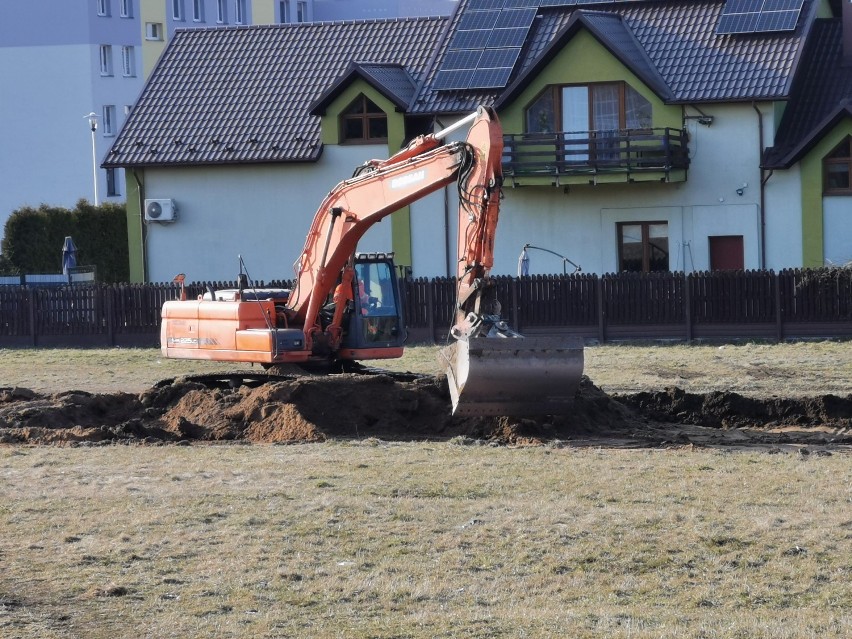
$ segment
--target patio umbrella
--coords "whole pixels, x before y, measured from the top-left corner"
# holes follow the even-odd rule
[[[68,276],[71,269],[77,266],[77,249],[71,236],[66,236],[62,250],[62,267],[63,275]]]

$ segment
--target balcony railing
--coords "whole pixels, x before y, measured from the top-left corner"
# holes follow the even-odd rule
[[[513,134],[504,136],[503,170],[507,177],[580,176],[607,174],[663,173],[667,176],[671,171],[688,169],[689,164],[686,131],[666,127],[654,129]]]

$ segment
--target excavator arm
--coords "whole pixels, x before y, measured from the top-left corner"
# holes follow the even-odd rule
[[[161,335],[163,353],[168,357],[256,362],[267,366],[291,363],[400,356],[402,339],[377,349],[354,347],[344,329],[349,303],[355,296],[356,267],[355,251],[361,238],[373,225],[400,208],[454,182],[459,190],[457,297],[454,322],[450,332],[455,341],[443,350],[454,413],[473,415],[526,415],[568,412],[584,368],[582,341],[564,337],[525,337],[509,328],[501,317],[495,284],[490,277],[502,190],[501,158],[503,150],[502,131],[494,111],[480,107],[476,112],[438,133],[419,137],[391,158],[367,162],[353,177],[341,183],[326,196],[315,215],[296,265],[295,289],[227,290],[213,292],[194,301],[169,301],[163,305]],[[470,125],[465,142],[444,142],[453,131]],[[374,326],[361,320],[386,321],[382,318],[362,318],[360,313],[349,318],[368,330]],[[391,321],[402,321],[397,312]]]
[[[320,339],[329,350],[336,350],[342,335],[340,313],[323,329],[319,312],[339,283],[351,287],[353,265],[351,259],[361,238],[373,225],[400,208],[454,182],[458,183],[460,200],[459,215],[459,257],[458,273],[460,306],[468,310],[457,313],[457,323],[464,323],[467,314],[477,306],[472,299],[482,290],[478,288],[493,264],[493,240],[497,221],[501,183],[502,130],[493,112],[481,108],[452,127],[431,135],[419,137],[390,159],[368,162],[355,177],[341,183],[327,195],[315,215],[300,256],[295,265],[297,285],[288,304],[293,324],[304,326],[309,350]],[[466,141],[443,143],[444,139],[453,131],[471,123]]]

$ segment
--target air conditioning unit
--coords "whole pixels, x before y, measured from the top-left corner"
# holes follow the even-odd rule
[[[175,222],[177,215],[177,209],[173,199],[146,199],[144,202],[144,218],[146,222]]]

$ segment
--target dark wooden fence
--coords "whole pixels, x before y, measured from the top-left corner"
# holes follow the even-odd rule
[[[755,338],[852,337],[852,272],[842,269],[767,271],[590,275],[586,274],[496,278],[503,315],[517,331],[529,334],[570,334],[601,342],[616,340],[653,339],[677,340]],[[46,287],[0,286],[0,347],[33,346],[156,346],[159,341],[160,308],[165,300],[178,298],[178,287],[173,284],[123,285]],[[443,341],[452,322],[455,290],[454,279],[407,279],[400,284],[410,341]],[[202,283],[187,286],[188,298],[193,299],[207,287]],[[214,282],[212,288],[235,287],[234,283]],[[288,282],[271,282],[265,286],[286,287]]]

